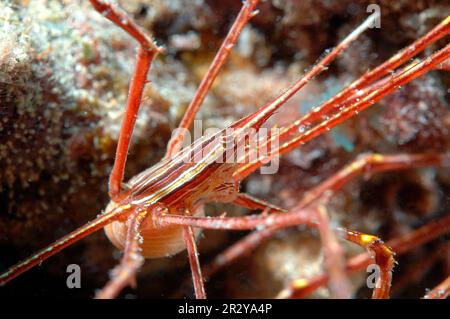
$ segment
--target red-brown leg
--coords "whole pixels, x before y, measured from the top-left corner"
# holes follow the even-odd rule
[[[0,275],[0,286],[5,284],[11,280],[54,255],[60,251],[85,237],[102,228],[111,222],[127,214],[127,207],[118,207],[118,208],[108,213],[102,214],[95,219],[58,240],[52,244],[40,250],[40,251],[26,259],[11,267],[6,271]]]
[[[364,173],[369,174],[392,170],[409,169],[417,167],[432,166],[450,166],[450,154],[401,154],[391,155],[370,154],[360,156],[355,160],[305,194],[294,209],[300,210],[306,207],[311,206],[319,201],[324,205],[330,198],[333,194],[354,178]],[[265,240],[273,236],[280,228],[269,228],[259,232],[251,233],[229,247],[215,258],[211,264],[206,267],[207,273],[209,277],[244,254],[248,254],[261,244]]]
[[[429,292],[423,297],[426,299],[446,299],[450,294],[450,276],[449,276],[441,283]]]
[[[342,235],[346,239],[366,248],[373,256],[376,264],[379,268],[379,277],[377,278],[372,297],[374,299],[388,299],[390,291],[392,276],[392,271],[395,261],[393,256],[395,255],[391,249],[385,244],[378,237],[344,229],[340,229]],[[302,297],[311,293],[321,286],[325,284],[333,278],[331,274],[326,275],[320,275],[310,279],[299,279],[295,280],[291,283],[289,288],[283,290],[278,294],[278,298],[290,298],[294,296],[299,297],[298,294]],[[371,256],[363,255],[366,257],[364,265],[367,267],[370,262]]]
[[[233,47],[237,40],[240,33],[248,22],[256,13],[255,9],[259,1],[260,0],[247,0],[249,1],[244,1],[241,9],[233,24],[209,68],[202,80],[178,127],[179,129],[174,132],[175,134],[169,142],[167,149],[166,158],[170,158],[171,157],[180,150],[185,136],[186,130],[188,130],[192,123],[198,110],[200,107],[219,72],[225,63]]]
[[[192,278],[196,299],[206,299],[206,293],[204,285],[204,280],[199,260],[199,255],[193,229],[191,226],[184,226],[183,229],[183,236],[186,246],[189,261],[191,270]],[[184,209],[184,214],[191,217],[191,211],[188,209]],[[167,212],[167,209],[162,208],[163,212]],[[156,210],[161,210],[161,208],[156,208]],[[180,212],[183,213],[183,211]]]
[[[418,63],[414,62],[404,69],[407,71],[392,77],[392,79],[366,95],[362,96],[353,104],[339,111],[329,119],[317,125],[312,129],[282,145],[277,151],[280,155],[285,153],[308,141],[339,124],[358,113],[364,110],[402,86],[421,76],[427,72],[436,68],[437,66],[450,57],[450,45],[447,46],[425,59]],[[297,129],[300,127],[294,127]]]
[[[358,79],[353,82],[343,90],[306,115],[293,124],[296,126],[312,123],[319,119],[330,111],[339,108],[345,102],[353,97],[357,97],[359,93],[358,91],[364,88],[373,82],[385,76],[432,44],[442,38],[450,32],[450,18],[448,17],[440,23],[425,35],[397,53],[392,57],[374,69],[367,72]]]
[[[276,212],[280,213],[281,212],[286,212],[286,210],[270,203],[266,201],[262,200],[248,194],[243,193],[239,193],[233,203],[239,206],[252,210],[261,210],[266,211],[269,213]]]
[[[207,229],[226,230],[250,230],[268,227],[287,227],[304,224],[315,228],[316,223],[312,216],[314,216],[314,211],[307,209],[294,212],[275,214],[262,214],[237,217],[198,217],[179,215],[169,214],[165,211],[161,209],[155,209],[152,217],[156,225],[167,225],[172,224],[196,227]]]
[[[395,239],[389,241],[387,244],[397,255],[401,255],[437,238],[449,232],[450,232],[450,215],[447,215],[428,224],[412,232]],[[329,279],[328,275],[324,274],[321,274],[309,279],[299,279],[292,282],[287,288],[280,292],[279,296],[285,298],[301,298],[305,297],[327,283]],[[370,254],[364,253],[350,259],[347,264],[347,272],[356,272],[364,269],[370,264],[372,259]]]
[[[96,0],[89,0],[96,10],[128,33],[139,42],[140,46],[137,56],[137,60],[134,73],[131,82],[125,115],[120,134],[116,153],[116,157],[110,177],[110,195],[113,200],[118,198],[120,194],[127,154],[137,112],[141,101],[142,91],[146,81],[148,70],[153,59],[161,50],[122,10],[106,1]],[[4,284],[22,273],[38,264],[68,246],[103,227],[120,216],[122,212],[116,210],[100,216],[93,221],[83,226],[69,234],[25,260],[14,266],[0,276],[0,284]]]
[[[222,217],[218,218],[207,218],[168,214],[167,210],[157,207],[152,216],[155,225],[174,224],[178,224],[187,227],[197,227],[213,229],[228,230],[243,230],[259,228],[270,227],[269,225],[276,225],[273,227],[283,228],[293,223],[296,225],[305,224],[311,226],[315,224],[311,217],[313,213],[309,211],[305,211],[300,213],[296,213],[295,216],[288,216],[288,213],[273,214],[267,215],[268,214],[252,215],[243,217],[229,218]],[[240,255],[242,250],[247,249],[242,245],[239,247],[234,246],[234,251],[230,251],[225,257],[227,264],[234,254]],[[212,276],[216,269],[221,267],[221,260],[215,260],[218,262],[211,267],[207,267],[205,271],[206,277]],[[263,234],[264,230],[258,233]],[[250,241],[248,244],[251,245]],[[195,276],[194,271],[193,276]],[[196,279],[194,278],[194,283]]]
[[[124,172],[129,147],[137,115],[141,101],[143,89],[147,81],[147,75],[151,64],[156,55],[162,51],[148,35],[122,10],[108,1],[98,0],[89,0],[97,11],[125,31],[139,43],[139,47],[136,59],[136,63],[130,85],[128,98],[123,121],[119,136],[114,164],[111,173],[109,183],[109,194],[112,200],[118,201],[121,195]]]
[[[372,91],[376,90],[391,79],[407,70],[408,67],[399,70],[390,76],[387,76],[383,79],[379,79],[388,74],[403,63],[423,50],[428,46],[447,35],[450,31],[450,17],[447,18],[425,35],[401,51],[381,65],[373,70],[366,73],[342,91],[312,110],[289,126],[282,129],[279,135],[274,137],[278,139],[278,141],[283,143],[293,135],[297,135],[299,128],[304,127],[309,127],[326,115],[331,116],[330,111],[335,111],[350,106],[359,101],[362,97],[367,95]],[[261,162],[257,162],[244,165],[235,174],[237,179],[241,180],[261,166]],[[430,68],[444,68],[445,61]],[[296,84],[286,91],[287,94]],[[378,82],[371,84],[376,79]],[[300,141],[299,144],[306,142]]]
[[[345,272],[345,261],[343,257],[343,252],[336,238],[334,233],[329,224],[328,215],[324,206],[320,206],[316,213],[319,231],[324,244],[327,263],[327,268],[330,269],[331,276],[333,279],[331,284],[333,295],[337,298],[350,298],[349,286]],[[228,249],[217,258],[206,269],[205,273],[209,278],[225,261],[228,263],[236,257],[252,250],[254,244],[258,244],[264,239],[266,234],[272,236],[275,230],[269,229],[251,234],[238,244],[232,245],[231,249]],[[242,206],[253,209],[262,209],[271,210],[272,206],[266,206],[258,200],[253,203],[253,198],[245,194],[244,198],[247,199],[251,198],[250,203]],[[285,212],[284,210],[280,211],[279,208],[274,212]]]
[[[340,189],[351,180],[362,174],[373,174],[386,171],[410,169],[414,168],[430,166],[450,166],[450,153],[430,153],[428,154],[396,154],[392,155],[372,154],[361,155],[355,160],[305,194],[301,200],[296,206],[298,210],[319,201],[327,201],[332,197],[334,193]]]
[[[390,296],[390,290],[392,279],[392,272],[395,261],[394,256],[395,254],[382,240],[375,236],[369,235],[354,231],[341,229],[344,238],[361,246],[366,248],[373,256],[376,264],[379,268],[379,277],[377,278],[372,297],[374,299],[388,299]]]
[[[307,130],[286,142],[283,142],[280,147],[270,154],[262,156],[255,161],[241,166],[234,175],[237,180],[241,180],[263,165],[274,156],[279,156],[292,150],[329,130],[339,124],[357,114],[381,99],[403,85],[407,84],[414,79],[433,69],[438,65],[450,57],[450,44],[444,48],[418,63],[412,63],[407,67],[405,72],[394,76],[388,81],[375,90],[370,92],[366,95],[361,96],[354,104],[347,106],[339,111],[328,119]],[[302,125],[293,127],[296,131]],[[280,136],[275,136],[272,138],[280,138]]]
[[[330,112],[338,110],[352,104],[372,91],[379,88],[383,84],[391,78],[405,71],[406,68],[400,69],[390,76],[386,76],[401,65],[433,43],[447,35],[450,31],[450,17],[449,16],[424,36],[405,48],[373,70],[367,72],[343,90],[312,110],[289,126],[281,130],[280,139],[284,140],[291,135],[297,135],[298,128],[302,126],[309,126],[321,119],[326,115],[330,116]],[[435,66],[438,68],[443,64],[441,63]],[[380,79],[385,76],[384,79]]]
[[[129,217],[128,222],[129,223],[127,232],[124,253],[120,264],[113,269],[112,273],[112,277],[102,290],[96,293],[96,299],[111,299],[117,297],[121,290],[129,284],[134,285],[136,281],[135,278],[137,272],[144,262],[144,259],[140,252],[140,244],[141,240],[140,233],[140,227],[149,214],[146,210],[138,210]]]
[[[153,215],[154,222],[160,225],[169,224],[175,224],[187,226],[198,227],[207,229],[228,230],[246,230],[264,227],[287,227],[297,225],[304,224],[310,227],[317,227],[317,223],[314,218],[315,214],[314,210],[304,210],[293,213],[286,213],[266,215],[255,215],[240,217],[231,217],[227,218],[223,217],[214,218],[202,217],[195,217],[169,214],[165,211],[159,208]],[[386,283],[391,283],[387,279],[387,275],[391,268],[389,263],[390,259],[383,259],[386,255],[387,250],[382,248],[386,247],[381,241],[369,240],[365,240],[370,237],[363,237],[359,242],[371,251],[375,252],[376,260],[382,271],[381,288],[376,290],[374,294],[374,298],[385,298],[389,291],[386,287]],[[356,232],[348,233],[348,239],[357,242],[358,238]],[[371,240],[376,237],[370,236]]]
[[[267,104],[254,113],[239,121],[239,127],[257,127],[265,121],[303,87],[307,84],[316,76],[326,69],[329,64],[334,60],[359,36],[370,26],[377,17],[375,14],[368,18],[322,58],[308,71],[297,81],[271,102]],[[238,180],[244,179],[238,174]],[[252,172],[258,168],[259,167],[254,168]]]
[[[206,294],[204,285],[204,281],[199,261],[199,256],[195,239],[194,233],[192,227],[188,226],[184,226],[183,231],[184,239],[186,244],[188,256],[190,264],[192,276],[194,287],[195,295],[197,299],[206,299]]]
[[[348,299],[351,297],[350,286],[346,272],[345,265],[346,267],[344,252],[337,238],[335,233],[330,224],[328,213],[324,205],[320,205],[316,211],[319,233],[321,237],[325,263],[325,267],[330,278],[329,285],[332,298],[344,299]]]

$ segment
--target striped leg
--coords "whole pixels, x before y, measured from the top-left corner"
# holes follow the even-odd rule
[[[204,280],[201,269],[199,261],[199,256],[196,243],[194,234],[192,226],[185,226],[183,230],[184,239],[186,244],[191,270],[193,281],[195,294],[197,299],[206,299],[206,294],[204,284]]]
[[[140,253],[140,227],[149,214],[148,210],[138,210],[130,216],[128,220],[129,224],[128,227],[124,252],[121,262],[112,272],[112,277],[105,287],[96,294],[96,299],[110,299],[114,298],[119,294],[121,290],[129,284],[135,285],[135,275],[144,262],[144,259]]]
[[[450,294],[450,276],[449,276],[441,283],[429,292],[423,297],[426,299],[447,299]]]
[[[437,238],[450,232],[450,215],[447,215],[428,224],[412,232],[397,238],[391,240],[385,245],[391,248],[397,255],[401,255]],[[289,284],[290,285],[280,292],[278,296],[282,298],[304,298],[327,283],[329,279],[328,274],[320,274],[308,279],[303,278],[295,280]],[[347,271],[349,273],[363,270],[372,263],[372,257],[369,253],[364,253],[351,258],[347,263]]]
[[[342,236],[347,240],[355,243],[367,249],[373,256],[379,271],[372,297],[374,299],[388,299],[390,296],[390,290],[392,279],[392,272],[395,262],[394,257],[395,253],[380,239],[376,236],[364,234],[359,232],[344,229],[340,229]]]
[[[142,97],[142,93],[147,80],[147,75],[151,64],[156,55],[162,51],[148,35],[122,10],[108,1],[100,0],[89,0],[96,10],[130,35],[140,44],[136,58],[136,63],[129,89],[129,93],[123,121],[119,136],[115,159],[109,182],[109,194],[112,200],[118,201],[122,191],[122,184],[124,177],[124,171],[126,163],[128,151],[138,111],[139,110]]]
[[[258,210],[256,209],[262,210],[269,213],[277,213],[286,212],[286,210],[270,203],[266,201],[256,198],[255,197],[248,194],[243,193],[239,193],[237,197],[233,202],[235,204],[242,207],[252,210]]]
[[[87,223],[81,227],[56,241],[52,244],[44,248],[35,254],[13,266],[0,275],[0,286],[5,284],[33,267],[40,264],[48,258],[54,255],[65,248],[71,245],[87,236],[104,227],[113,221],[121,218],[128,213],[126,208],[118,207],[118,208],[108,213],[100,215],[95,219]]]
[[[374,174],[379,172],[429,166],[450,166],[450,154],[396,154],[392,155],[370,154],[359,156],[359,157],[336,173],[305,194],[296,206],[294,210],[300,210],[315,205],[320,201],[321,205],[325,205],[332,194],[336,192],[353,179],[364,173]],[[255,249],[265,240],[273,236],[281,228],[269,227],[262,231],[258,231],[250,234],[244,237],[229,247],[223,252],[218,255],[205,269],[208,278],[224,267],[228,265],[245,254],[248,254]]]
[[[247,0],[249,1],[244,1],[241,9],[233,24],[209,68],[202,80],[178,127],[168,144],[167,150],[165,158],[169,158],[171,157],[180,150],[187,130],[189,129],[194,119],[196,114],[218,74],[225,63],[229,55],[241,32],[248,22],[256,13],[255,9],[259,1],[260,0]]]

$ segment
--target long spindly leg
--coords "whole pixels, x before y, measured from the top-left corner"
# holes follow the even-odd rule
[[[374,256],[376,266],[379,270],[372,296],[373,299],[388,299],[391,285],[392,271],[394,264],[394,252],[382,241],[378,237],[344,229],[340,229],[342,236],[346,239],[366,248],[373,256],[365,254],[360,256],[364,257],[361,263],[359,260],[358,268],[353,270],[361,269],[368,266]],[[329,274],[325,275],[320,275],[310,279],[299,278],[291,282],[289,287],[283,290],[278,294],[278,298],[290,298],[295,297],[300,298],[310,294],[321,286],[327,283],[332,277]],[[347,272],[352,268],[347,263]]]
[[[152,217],[155,224],[164,226],[171,224],[196,227],[205,229],[228,230],[252,230],[267,227],[289,227],[304,224],[315,228],[316,223],[313,218],[314,214],[311,209],[307,209],[299,211],[279,214],[263,214],[235,217],[200,217],[169,214],[165,210],[155,209]]]
[[[300,138],[303,132],[310,128],[314,127],[314,124],[322,119],[331,117],[336,108],[343,110],[359,101],[361,96],[367,95],[371,92],[377,90],[394,78],[407,70],[411,66],[407,66],[398,70],[383,78],[373,83],[362,89],[358,90],[357,94],[351,95],[340,104],[336,105],[327,109],[321,107],[329,104],[330,99],[312,111],[309,112],[291,124],[278,130],[277,126],[274,126],[267,135],[258,140],[259,148],[255,148],[250,150],[245,154],[239,158],[237,162],[241,164],[234,174],[236,179],[240,180],[253,172],[256,168],[260,166],[265,155],[269,161],[271,153],[278,153],[277,147],[281,144],[288,144],[291,139]]]
[[[314,210],[305,210],[299,212],[267,215],[256,215],[240,217],[218,218],[195,217],[179,215],[173,215],[160,211],[155,212],[153,217],[155,222],[162,225],[167,224],[177,224],[187,226],[191,226],[209,229],[228,230],[246,230],[258,228],[262,226],[271,227],[287,227],[297,225],[304,224],[310,227],[317,227],[317,222]],[[358,243],[362,245],[375,253],[377,265],[380,265],[381,273],[380,289],[376,288],[374,294],[374,298],[387,298],[389,293],[390,281],[390,277],[388,277],[393,266],[393,259],[388,258],[388,250],[384,244],[380,240],[376,240],[374,236],[367,237],[364,236],[358,237],[356,232],[347,232],[347,239]]]
[[[449,276],[441,283],[433,289],[427,293],[424,297],[426,299],[447,299],[450,294],[450,276]]]
[[[335,230],[331,227],[328,212],[324,205],[319,205],[316,211],[317,221],[317,226],[321,238],[324,256],[325,267],[330,277],[329,286],[332,298],[341,299],[349,299],[351,296],[350,284],[345,270],[346,262],[344,252],[337,238]]]
[[[189,261],[190,264],[195,294],[197,299],[206,299],[206,294],[204,284],[204,280],[201,269],[199,261],[199,256],[196,243],[194,234],[192,226],[184,226],[183,231],[184,239],[186,244]]]
[[[326,102],[322,107],[326,108],[330,105],[337,104],[344,101],[358,90],[378,79],[388,74],[393,70],[413,57],[435,42],[444,37],[450,32],[450,15],[426,34],[409,45],[380,65],[372,70],[366,73],[356,81],[352,82],[349,86]]]
[[[235,179],[241,180],[256,170],[273,157],[282,155],[309,141],[364,110],[395,90],[429,71],[434,69],[440,64],[450,57],[450,43],[446,46],[420,62],[414,62],[404,69],[405,71],[392,77],[391,79],[373,91],[367,92],[353,103],[344,107],[324,121],[302,132],[295,137],[285,141],[286,136],[275,135],[271,138],[281,138],[282,144],[269,154],[265,154],[254,161],[241,166],[234,174]],[[290,129],[299,130],[300,126],[293,125]]]
[[[392,279],[392,272],[395,262],[394,256],[395,254],[390,247],[385,244],[382,240],[375,236],[345,229],[340,229],[343,237],[348,240],[357,244],[367,249],[374,257],[375,263],[379,270],[372,296],[373,299],[388,299],[390,296],[390,290]]]
[[[449,16],[425,35],[399,52],[394,56],[373,70],[367,72],[339,93],[312,110],[287,127],[282,128],[279,135],[274,137],[280,142],[286,143],[282,152],[286,152],[307,141],[302,136],[312,133],[306,131],[305,127],[309,127],[316,122],[326,116],[328,117],[332,116],[333,111],[341,110],[360,101],[362,97],[366,96],[373,91],[381,88],[384,84],[402,73],[411,66],[408,66],[388,76],[388,74],[433,43],[447,35],[450,31],[450,16]],[[304,79],[300,79],[298,83],[296,83],[278,98],[263,108],[277,108],[283,103],[302,86],[300,82]],[[250,174],[264,163],[267,158],[262,157],[260,161],[244,165],[235,173],[236,179],[241,180]],[[297,142],[286,142],[300,130],[306,133],[300,135]],[[435,68],[439,69],[448,64],[442,61],[432,65],[429,69]],[[356,31],[362,32],[365,24],[371,21],[367,21],[351,34],[355,35]],[[339,46],[328,55],[333,56],[334,51],[339,48]],[[309,73],[315,70],[314,67]],[[315,66],[320,67],[320,63]],[[322,134],[322,130],[317,134]],[[282,99],[283,95],[287,97]],[[331,127],[325,126],[326,129]],[[304,78],[308,78],[307,74]]]
[[[414,231],[397,238],[388,241],[386,245],[392,249],[398,256],[408,252],[449,232],[450,232],[450,215],[447,215],[439,219],[435,220],[424,226]],[[327,283],[329,279],[328,274],[320,274],[309,279],[303,278],[295,280],[289,284],[290,285],[280,292],[279,297],[288,298],[301,298],[305,297]],[[347,263],[347,270],[349,273],[363,270],[372,263],[372,258],[369,253],[364,253],[351,258]]]
[[[282,208],[272,204],[266,201],[244,193],[239,193],[233,203],[239,206],[252,210],[257,210],[257,209],[265,211],[269,213],[274,212],[280,213],[281,212],[286,212],[286,210]]]
[[[450,166],[450,154],[431,154],[396,154],[392,155],[368,154],[360,156],[352,162],[308,192],[303,196],[295,207],[297,210],[306,208],[313,205],[319,201],[324,206],[332,195],[354,178],[364,173],[369,174],[373,174],[385,171],[415,168],[429,166]],[[272,237],[281,228],[273,227],[249,234],[232,245],[214,259],[211,264],[206,266],[205,270],[209,278],[222,268],[228,265],[245,254],[248,254],[255,249],[265,240]]]
[[[371,26],[373,22],[379,16],[373,14],[354,30],[322,58],[298,80],[272,101],[259,109],[258,111],[250,115],[238,122],[237,127],[240,128],[257,128],[263,123],[282,106],[294,95],[302,88],[312,80],[312,79],[323,71],[327,69],[328,65],[334,60],[354,41],[365,31]],[[258,165],[252,172],[258,168]]]
[[[353,103],[347,105],[331,116],[328,120],[324,121],[296,137],[283,144],[277,151],[279,155],[283,154],[306,142],[339,124],[358,113],[364,110],[402,86],[430,71],[434,69],[450,57],[450,43],[447,46],[419,62],[413,62],[403,69],[402,73],[393,75],[390,79],[372,91],[367,91],[362,95]],[[295,124],[291,129],[295,130],[301,128]]]
[[[303,208],[318,201],[327,201],[331,198],[333,194],[354,178],[363,174],[373,174],[387,171],[400,170],[431,166],[450,166],[450,153],[426,153],[410,154],[404,153],[402,154],[385,155],[381,154],[368,154],[362,155],[339,171],[311,190],[307,192],[296,206],[296,208]]]
[[[335,298],[348,298],[350,294],[345,271],[345,261],[343,257],[343,253],[338,244],[334,233],[329,225],[327,213],[324,207],[319,207],[310,218],[304,216],[303,223],[312,225],[314,217],[317,219],[317,225],[326,249],[327,261],[327,268],[331,270],[331,277],[335,279],[333,289]],[[234,245],[221,254],[219,258],[215,258],[213,262],[206,267],[204,272],[206,277],[209,277],[222,267],[222,263],[226,262],[228,263],[237,256],[241,256],[247,252],[252,250],[254,243],[258,244],[264,239],[266,235],[273,236],[273,229],[269,228],[258,231],[246,236],[245,240],[240,241],[238,245]]]
[[[40,250],[40,251],[26,259],[11,267],[6,271],[0,275],[0,285],[5,284],[11,280],[54,255],[60,251],[85,237],[102,228],[113,221],[122,218],[123,215],[128,213],[127,211],[128,207],[119,207],[107,213],[98,216],[97,218],[56,241],[52,244]]]
[[[355,232],[343,230],[346,239],[353,241],[360,244],[375,253],[375,257],[376,264],[380,266],[380,278],[377,282],[377,286],[374,291],[374,298],[387,298],[389,294],[390,284],[390,275],[393,265],[393,252],[400,254],[412,249],[422,244],[450,231],[450,216],[447,216],[437,221],[435,221],[414,232],[395,240],[393,240],[386,245],[374,236],[366,235]],[[302,224],[311,227],[317,227],[317,222],[314,216],[314,210],[308,209],[304,209],[295,213],[289,212],[289,213],[265,215],[254,215],[241,217],[217,218],[195,217],[179,215],[172,215],[168,214],[163,210],[155,210],[152,217],[154,222],[161,225],[168,224],[176,224],[186,226],[198,227],[207,229],[228,230],[249,230],[264,227],[288,227]],[[282,293],[283,297],[293,295],[296,291],[300,290],[303,295],[305,291],[309,293],[326,283],[330,277],[326,275],[321,275],[309,280],[301,280],[301,285],[294,284],[289,290],[290,294]],[[356,271],[368,266],[372,260],[370,255],[364,254],[351,259],[347,266],[347,271]]]
[[[378,88],[391,78],[405,71],[406,68],[398,70],[397,72],[387,76],[398,67],[422,51],[433,43],[446,36],[450,31],[450,16],[445,19],[425,35],[400,51],[395,55],[374,69],[365,73],[343,90],[309,112],[286,128],[283,128],[280,134],[280,139],[284,139],[290,135],[296,135],[299,127],[303,126],[309,126],[318,120],[320,120],[326,115],[330,116],[333,112],[353,103],[370,92]],[[443,63],[435,65],[438,69]]]
[[[303,125],[310,124],[321,118],[334,109],[338,109],[340,107],[350,99],[358,97],[362,92],[357,92],[375,81],[380,79],[388,74],[435,42],[447,35],[450,30],[450,15],[426,34],[403,49],[382,64],[372,70],[367,72],[344,89],[316,108],[294,123],[293,126],[299,127],[299,125]]]
[[[116,297],[124,287],[130,284],[134,284],[136,273],[145,261],[140,252],[140,246],[142,239],[140,236],[140,229],[142,224],[150,213],[146,210],[136,210],[128,219],[128,226],[123,256],[121,262],[112,272],[112,277],[105,287],[96,294],[96,299],[111,299]]]
[[[122,10],[108,1],[98,0],[89,0],[94,8],[101,14],[125,31],[139,43],[139,48],[137,53],[136,62],[129,89],[129,93],[123,121],[119,136],[114,164],[111,173],[109,183],[109,194],[112,200],[117,201],[121,195],[124,172],[129,147],[137,115],[141,101],[143,89],[147,80],[147,75],[151,64],[156,55],[162,51],[148,35]]]
[[[169,158],[179,151],[182,145],[185,136],[186,130],[188,130],[194,120],[195,116],[219,72],[225,63],[229,55],[241,32],[248,22],[256,13],[255,9],[259,1],[260,0],[250,0],[248,1],[244,1],[241,9],[233,24],[209,68],[202,80],[180,123],[177,129],[169,142],[165,157]]]
[[[145,84],[149,67],[156,54],[161,51],[151,39],[121,10],[109,2],[98,0],[89,0],[96,10],[124,30],[139,42],[140,46],[137,56],[137,60],[134,72],[130,86],[129,95],[124,119],[121,130],[114,165],[110,177],[110,195],[112,199],[117,199],[120,194],[127,154],[137,112],[140,104],[143,88]],[[98,217],[93,221],[83,226],[69,234],[25,260],[14,266],[4,273],[0,275],[0,284],[4,284],[68,246],[103,227],[120,216],[122,212],[115,210]]]

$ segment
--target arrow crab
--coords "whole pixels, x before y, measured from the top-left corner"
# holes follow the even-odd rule
[[[130,143],[148,73],[153,60],[164,51],[121,9],[107,1],[91,0],[92,5],[98,12],[128,33],[139,45],[114,163],[109,180],[109,193],[111,201],[103,213],[93,220],[0,274],[0,283],[4,284],[62,250],[92,233],[103,228],[113,244],[125,252],[120,263],[113,271],[111,279],[97,294],[97,298],[114,298],[126,286],[134,282],[134,277],[146,258],[168,257],[187,249],[196,298],[207,298],[203,280],[252,249],[281,229],[301,225],[317,229],[322,242],[327,274],[308,279],[295,280],[279,293],[281,297],[304,296],[327,282],[333,297],[346,298],[351,296],[347,273],[374,264],[379,272],[373,290],[373,298],[389,298],[395,254],[400,254],[446,233],[450,228],[450,219],[445,216],[386,244],[378,237],[342,227],[336,227],[331,223],[326,204],[336,192],[357,175],[427,166],[448,166],[450,161],[449,153],[436,153],[368,154],[360,157],[300,196],[296,205],[289,210],[240,192],[240,184],[248,176],[272,160],[299,147],[363,111],[401,87],[432,70],[445,70],[450,53],[449,44],[424,59],[409,61],[432,44],[444,38],[450,31],[450,17],[446,18],[426,34],[379,66],[365,73],[341,91],[288,125],[271,128],[266,134],[260,135],[264,124],[296,93],[330,65],[341,53],[380,17],[375,13],[349,33],[338,45],[328,51],[294,83],[269,103],[212,135],[201,137],[182,149],[182,144],[197,112],[245,26],[257,13],[258,0],[244,1],[240,11],[208,70],[167,147],[167,153],[160,162],[124,183],[124,173]],[[233,230],[256,230],[228,248],[203,269],[200,265],[196,243],[200,229]],[[236,217],[205,217],[203,211],[203,205],[210,202],[232,203],[252,210],[262,210],[261,214]],[[346,262],[338,238],[362,245],[369,253]],[[450,285],[448,279],[428,293],[427,297],[447,297]]]

